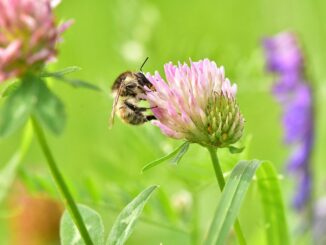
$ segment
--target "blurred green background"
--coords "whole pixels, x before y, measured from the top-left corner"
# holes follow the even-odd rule
[[[166,164],[140,175],[142,166],[170,151],[181,143],[162,136],[158,128],[148,125],[137,127],[126,125],[117,120],[112,130],[108,130],[108,119],[112,103],[110,87],[116,77],[125,70],[138,70],[145,57],[150,57],[143,70],[147,72],[162,71],[164,63],[208,58],[225,67],[227,77],[238,86],[238,101],[246,120],[244,142],[251,142],[247,157],[271,160],[285,177],[282,181],[290,228],[294,234],[298,218],[291,208],[291,198],[294,186],[294,179],[286,174],[284,163],[290,150],[282,144],[282,129],[280,123],[281,108],[271,96],[270,89],[273,78],[265,74],[263,53],[261,47],[261,38],[286,30],[297,31],[305,51],[307,72],[315,87],[317,127],[317,140],[314,153],[315,193],[318,197],[325,195],[325,170],[324,157],[326,112],[322,108],[325,103],[326,57],[326,2],[322,0],[291,0],[262,1],[258,0],[244,1],[239,0],[219,1],[215,0],[161,1],[80,0],[76,1],[63,1],[56,11],[59,20],[75,19],[75,24],[64,34],[64,41],[60,46],[60,55],[57,63],[49,67],[53,71],[72,65],[81,66],[83,70],[70,76],[88,81],[101,87],[104,93],[72,88],[59,82],[53,81],[52,87],[65,103],[68,121],[64,134],[57,138],[48,133],[50,145],[64,175],[73,190],[78,202],[85,203],[100,212],[104,216],[107,233],[120,209],[134,196],[147,186],[157,183],[161,186],[146,208],[143,217],[127,244],[191,244],[191,222],[196,214],[201,237],[205,234],[218,200],[219,192],[207,151],[193,144],[189,152],[177,167]],[[37,142],[33,142],[32,146],[19,171],[19,177],[35,192],[42,190],[58,197]],[[264,244],[262,215],[259,209],[256,186],[252,185],[241,212],[240,219],[249,244]],[[0,167],[7,161],[18,146],[20,132],[11,137],[0,141]],[[11,215],[1,209],[0,224],[0,244],[7,244],[10,238],[7,217]],[[222,167],[227,171],[237,161],[236,157],[222,151]],[[179,210],[176,203],[179,197],[191,195],[191,209]]]

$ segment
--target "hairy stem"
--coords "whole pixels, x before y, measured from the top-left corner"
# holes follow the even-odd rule
[[[223,191],[225,185],[225,181],[221,167],[218,159],[217,152],[216,148],[212,147],[208,147],[209,152],[210,154],[214,169],[217,180],[218,183],[221,191]],[[237,218],[234,225],[234,229],[238,239],[240,245],[245,245],[246,243],[240,224]]]
[[[35,118],[32,118],[33,125],[35,133],[37,137],[42,150],[46,159],[52,175],[59,190],[63,197],[68,210],[76,225],[86,245],[94,245],[87,230],[80,213],[74,200],[63,177],[58,168],[50,149],[48,145],[43,131],[41,127]]]

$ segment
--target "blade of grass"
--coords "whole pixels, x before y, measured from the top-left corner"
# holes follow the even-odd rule
[[[223,172],[218,159],[217,153],[217,149],[214,147],[208,147],[208,150],[210,154],[214,169],[217,181],[219,185],[221,191],[223,192],[225,185],[225,181]],[[240,245],[245,245],[246,243],[246,241],[241,228],[240,223],[238,219],[236,219],[234,223],[234,230],[236,234],[238,241]]]
[[[209,231],[205,244],[208,245],[220,244],[224,244],[227,237],[231,228],[235,222],[243,200],[253,176],[256,170],[260,165],[262,161],[255,160],[250,161],[241,161],[237,164],[233,170],[229,179],[222,193],[221,198],[219,203],[211,225]]]
[[[224,244],[227,236],[237,216],[243,200],[253,176],[256,172],[261,201],[263,208],[266,227],[266,234],[267,244],[276,245],[283,244],[285,245],[290,244],[288,229],[279,181],[277,174],[273,166],[270,162],[254,160],[252,161],[240,161],[238,165],[234,168],[222,194],[221,199],[208,234],[207,239],[205,244],[209,245],[216,244]]]
[[[267,244],[274,245],[284,244],[285,245],[290,244],[288,229],[282,195],[278,176],[271,162],[265,162],[257,171],[257,182],[259,190],[264,214],[266,234],[266,238]]]

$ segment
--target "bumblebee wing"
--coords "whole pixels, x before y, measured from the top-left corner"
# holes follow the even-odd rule
[[[111,114],[109,120],[109,128],[111,129],[114,123],[115,113],[116,115],[116,110],[120,95],[122,87],[122,84],[121,84],[114,99],[114,102],[113,102]]]

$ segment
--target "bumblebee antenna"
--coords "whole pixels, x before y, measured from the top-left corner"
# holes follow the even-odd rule
[[[142,71],[142,69],[145,64],[149,58],[148,56],[142,64],[140,68],[141,73]]]

